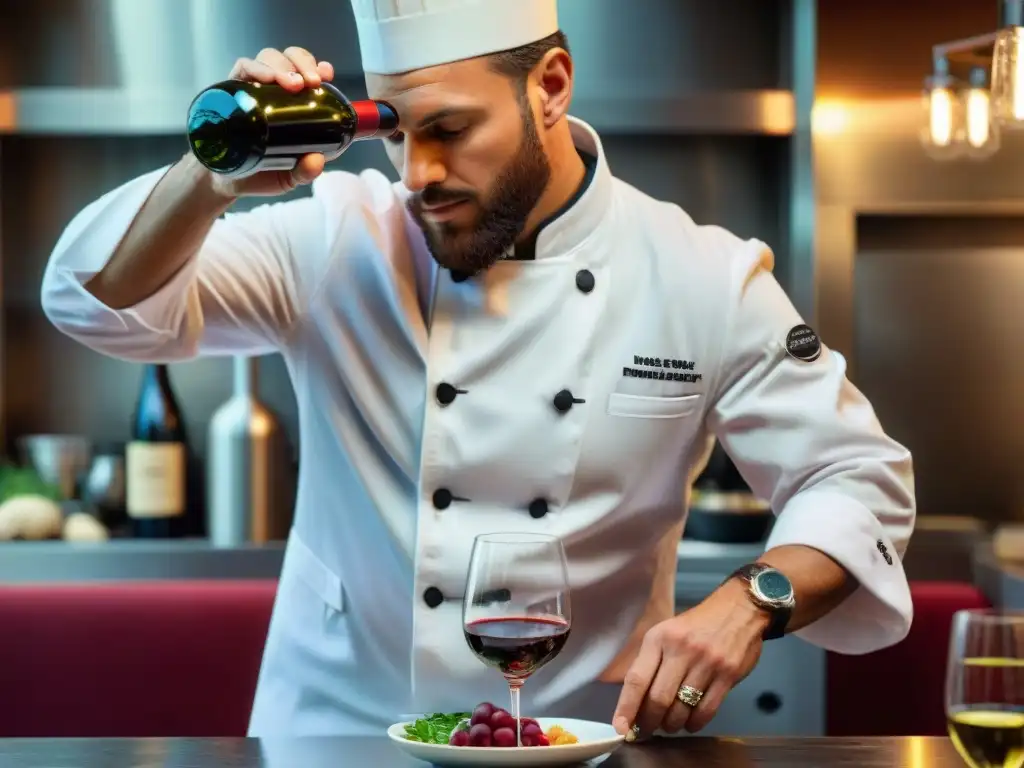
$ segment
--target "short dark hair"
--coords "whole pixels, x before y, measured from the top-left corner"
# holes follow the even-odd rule
[[[522,88],[531,72],[550,50],[557,48],[570,52],[567,36],[560,30],[538,41],[505,51],[489,55],[490,64],[494,70],[514,80],[518,87]]]

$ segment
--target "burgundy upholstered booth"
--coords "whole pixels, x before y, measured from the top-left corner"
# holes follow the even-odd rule
[[[277,585],[276,581],[224,581],[220,580],[60,585],[0,585],[0,737],[81,737],[244,736]]]
[[[848,656],[829,653],[827,662],[826,727],[829,736],[945,735],[944,696],[947,653],[953,615],[959,610],[992,607],[984,595],[971,584],[939,582],[915,582],[910,585],[915,609],[914,623],[907,638],[895,646],[868,655]]]

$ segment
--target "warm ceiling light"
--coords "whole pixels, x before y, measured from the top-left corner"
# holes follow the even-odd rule
[[[988,74],[984,68],[979,67],[972,70],[970,77],[970,85],[963,94],[964,134],[964,145],[968,155],[976,159],[986,159],[999,150],[999,129],[991,117],[991,96],[986,86]]]
[[[925,80],[925,86],[923,94],[923,106],[925,114],[925,124],[922,129],[921,142],[928,154],[937,159],[948,159],[958,155],[963,151],[962,140],[963,131],[962,104],[957,93],[954,80],[949,74],[945,60],[937,60],[934,74]]]

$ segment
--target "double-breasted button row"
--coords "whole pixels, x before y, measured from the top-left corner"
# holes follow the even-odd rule
[[[446,407],[454,402],[459,395],[468,394],[467,390],[457,388],[446,381],[437,385],[435,389],[435,398],[442,407]],[[564,389],[556,394],[552,401],[555,409],[561,413],[567,413],[576,404],[585,404],[585,399],[576,398],[570,390]]]
[[[596,279],[592,272],[586,269],[580,269],[575,276],[575,283],[578,290],[584,294],[588,294],[592,292],[596,286]],[[450,270],[451,279],[455,283],[463,283],[471,277],[470,273],[454,270]]]
[[[448,488],[439,488],[432,494],[432,500],[434,507],[438,510],[444,510],[450,507],[453,502],[457,501],[466,502],[468,499],[457,497]],[[529,514],[535,519],[539,519],[547,515],[549,511],[549,505],[546,499],[541,497],[531,501],[528,507]]]

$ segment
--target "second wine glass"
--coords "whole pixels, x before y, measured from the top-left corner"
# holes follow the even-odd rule
[[[530,676],[557,656],[567,642],[571,627],[570,592],[566,556],[561,541],[555,536],[527,533],[493,533],[478,536],[474,542],[467,579],[463,610],[464,634],[471,649],[483,663],[498,670],[507,681],[510,693],[510,707],[517,747],[523,744],[520,710],[520,690]]]
[[[950,640],[945,706],[950,737],[959,754],[971,768],[1021,768],[1024,764],[1024,614],[991,610],[964,610],[954,615]]]

